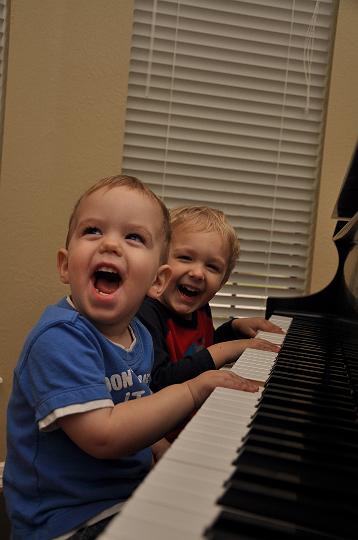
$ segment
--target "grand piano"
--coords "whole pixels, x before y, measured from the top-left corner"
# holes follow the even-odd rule
[[[331,283],[318,293],[298,298],[267,298],[266,316],[287,330],[285,337],[275,333],[275,341],[282,344],[279,354],[248,349],[232,367],[239,374],[263,382],[263,387],[257,395],[217,388],[182,432],[162,459],[151,472],[100,537],[104,540],[132,540],[140,538],[147,540],[209,540],[259,539],[356,540],[358,536],[358,238],[358,152],[356,147],[332,216],[337,220],[333,238],[339,257],[338,269]],[[261,337],[273,340],[273,334],[260,333]]]

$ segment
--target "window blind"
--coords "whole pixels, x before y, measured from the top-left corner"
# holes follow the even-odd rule
[[[228,282],[211,303],[216,324],[231,316],[263,316],[267,296],[299,295],[306,293],[314,226],[329,73],[337,7],[334,0],[155,0],[135,0],[134,19],[123,154],[123,172],[141,177],[170,207],[191,204],[204,204],[223,210],[237,231],[241,246],[239,260]]]

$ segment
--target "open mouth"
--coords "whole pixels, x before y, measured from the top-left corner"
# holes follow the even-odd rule
[[[99,269],[94,272],[94,286],[98,293],[105,295],[109,295],[114,293],[119,287],[121,280],[120,276],[114,269],[105,267]]]
[[[178,289],[181,294],[190,297],[194,297],[199,295],[199,291],[196,289],[183,285],[178,285]]]

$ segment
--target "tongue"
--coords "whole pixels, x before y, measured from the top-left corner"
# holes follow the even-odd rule
[[[95,286],[99,291],[105,294],[110,294],[114,293],[117,289],[118,287],[118,283],[109,281],[102,277],[103,278],[98,278],[96,281]]]

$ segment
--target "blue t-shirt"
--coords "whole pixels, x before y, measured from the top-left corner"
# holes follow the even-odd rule
[[[124,458],[103,460],[92,457],[76,446],[56,424],[56,419],[69,414],[106,407],[132,399],[144,397],[151,393],[148,385],[153,361],[153,349],[150,334],[138,320],[134,319],[131,324],[134,341],[129,351],[113,343],[105,337],[85,318],[76,311],[63,299],[59,304],[48,307],[27,338],[14,374],[13,388],[9,403],[7,423],[8,437],[8,447],[4,475],[4,492],[8,511],[12,524],[13,538],[17,540],[45,540],[61,535],[110,507],[128,498],[150,469],[152,457],[151,449],[147,448]]]

